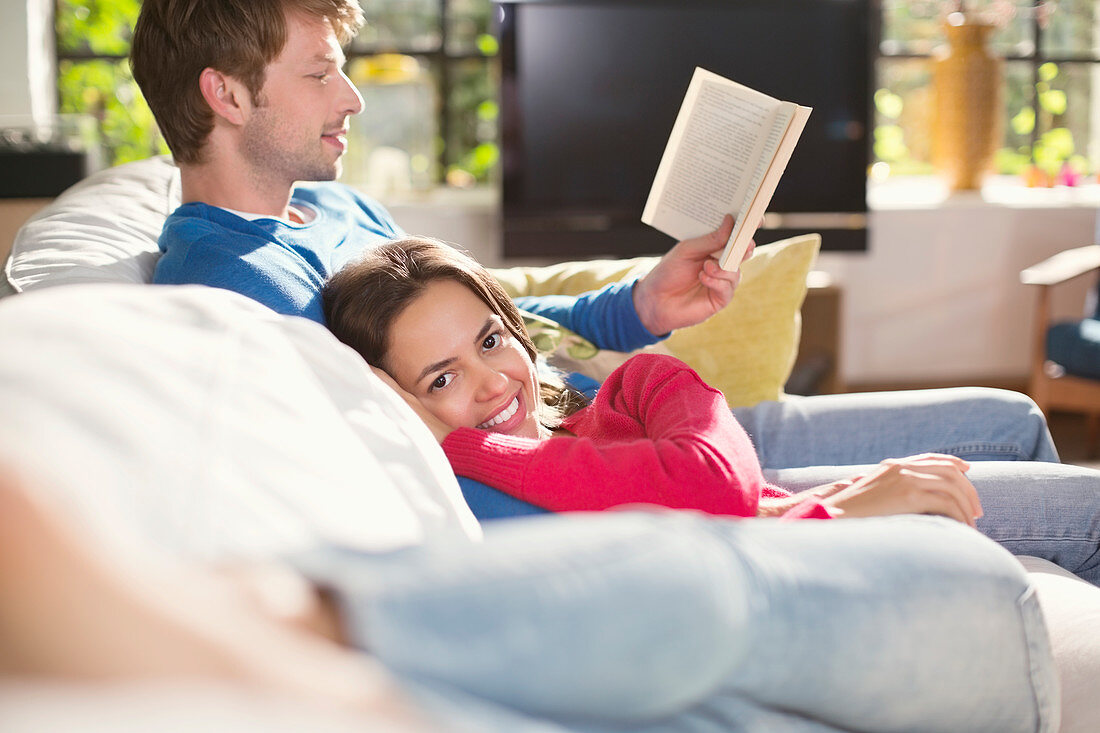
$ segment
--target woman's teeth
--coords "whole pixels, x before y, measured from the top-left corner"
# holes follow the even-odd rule
[[[505,422],[514,416],[519,407],[518,395],[510,402],[508,406],[494,417],[476,427],[480,429],[488,429]]]

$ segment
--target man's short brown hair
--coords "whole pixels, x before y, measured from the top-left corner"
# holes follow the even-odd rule
[[[141,89],[176,160],[183,163],[199,163],[203,145],[213,126],[213,113],[203,98],[199,86],[200,72],[209,67],[242,81],[255,101],[263,85],[266,65],[278,56],[286,42],[288,15],[296,13],[329,20],[341,45],[350,42],[362,24],[363,16],[357,0],[144,0],[133,34],[130,59],[134,77]]]

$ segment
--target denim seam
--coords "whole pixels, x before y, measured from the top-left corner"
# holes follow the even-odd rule
[[[961,455],[969,453],[988,453],[1014,456],[1019,460],[1027,460],[1029,456],[1018,444],[1006,443],[976,442],[957,444],[950,447],[943,447],[938,450],[932,451],[952,455]]]
[[[992,531],[989,536],[999,542],[1030,541],[1048,542],[1052,543],[1063,542],[1069,542],[1074,543],[1081,542],[1098,543],[1097,537],[1088,535],[1073,537],[1074,536],[1052,537],[1045,535],[1032,536],[1028,535],[1022,536],[1004,536]]]
[[[1017,600],[1027,652],[1027,662],[1036,717],[1036,732],[1041,733],[1052,733],[1059,729],[1061,722],[1060,689],[1058,678],[1053,669],[1053,658],[1046,624],[1038,600],[1035,589],[1032,585],[1023,592]],[[1046,660],[1046,664],[1041,664],[1041,660]]]

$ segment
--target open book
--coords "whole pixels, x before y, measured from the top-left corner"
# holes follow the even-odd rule
[[[719,260],[722,268],[736,271],[761,220],[812,109],[776,99],[701,68],[696,68],[660,163],[641,221],[679,240],[703,235],[717,228],[726,213],[735,215],[735,227]]]

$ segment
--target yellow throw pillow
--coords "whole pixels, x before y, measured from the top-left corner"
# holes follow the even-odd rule
[[[752,258],[742,265],[743,277],[731,304],[703,324],[679,330],[655,349],[673,354],[693,367],[709,383],[722,391],[731,406],[751,405],[761,401],[779,399],[797,354],[801,325],[800,310],[806,291],[806,281],[820,246],[820,235],[808,234],[758,247]],[[492,270],[495,275],[512,297],[524,295],[579,294],[627,276],[645,273],[658,261],[657,257],[644,257],[625,260],[602,260],[571,262],[539,268],[523,267]],[[576,369],[599,379],[626,356],[605,352],[585,356],[594,369]]]

